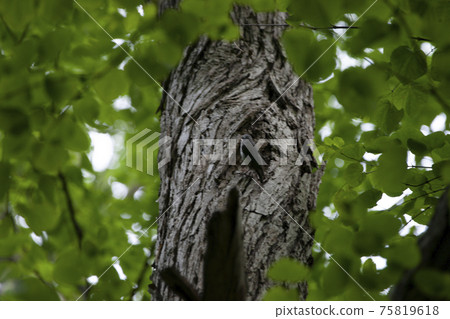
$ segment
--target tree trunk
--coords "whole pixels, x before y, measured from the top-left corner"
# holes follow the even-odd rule
[[[314,208],[322,171],[315,169],[316,161],[306,162],[299,166],[295,163],[305,141],[313,139],[314,119],[312,89],[304,80],[298,80],[287,60],[280,41],[286,13],[255,13],[248,7],[235,7],[231,14],[234,22],[241,25],[241,39],[235,43],[212,41],[204,37],[186,49],[182,60],[166,82],[165,87],[168,93],[162,100],[161,136],[170,136],[171,142],[160,145],[159,160],[170,154],[169,163],[160,169],[161,186],[159,203],[160,215],[152,281],[152,300],[180,300],[179,296],[169,289],[160,272],[170,267],[177,270],[199,295],[203,294],[203,267],[206,248],[206,227],[212,213],[225,207],[227,194],[233,186],[240,191],[240,206],[242,210],[243,248],[248,300],[260,300],[271,284],[266,272],[273,262],[282,257],[292,257],[310,266],[313,262],[311,254],[313,230],[308,221],[308,212]],[[241,165],[242,159],[237,156],[237,165],[221,162],[206,162],[195,166],[193,140],[198,139],[222,139],[224,148],[236,151],[238,146],[227,139],[238,139],[247,132],[256,140],[262,139],[297,139],[297,145],[291,148],[285,165],[281,165],[277,159],[282,150],[278,145],[266,144],[259,151],[267,164],[264,168],[265,180],[261,183],[254,172],[247,166]],[[307,284],[303,283],[298,286],[301,298],[307,298]],[[266,109],[276,101],[271,109]],[[256,27],[248,24],[261,24]],[[275,23],[279,26],[266,26]]]

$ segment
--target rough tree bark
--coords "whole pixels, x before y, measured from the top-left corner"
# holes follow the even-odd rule
[[[280,41],[284,27],[266,24],[285,24],[286,13],[255,13],[248,7],[235,7],[231,13],[232,20],[241,26],[241,39],[235,43],[212,41],[203,37],[186,49],[182,60],[166,82],[165,88],[171,97],[165,96],[162,101],[161,130],[162,136],[171,136],[172,142],[160,145],[160,157],[170,152],[170,162],[160,169],[160,215],[152,281],[152,300],[180,300],[179,296],[172,291],[161,277],[160,270],[171,267],[177,270],[201,296],[203,287],[203,263],[206,246],[206,225],[213,211],[224,208],[228,191],[233,187],[237,187],[241,194],[245,268],[249,300],[260,300],[271,283],[265,274],[273,262],[282,257],[292,257],[310,266],[313,262],[311,253],[313,230],[308,221],[308,213],[314,208],[322,171],[315,169],[316,162],[305,162],[300,166],[294,164],[304,142],[313,139],[314,119],[312,89],[306,82],[297,78],[287,60]],[[282,151],[278,146],[267,144],[260,149],[261,154],[268,165],[263,168],[266,176],[264,183],[256,183],[257,176],[245,166],[239,165],[241,161],[237,158],[238,166],[218,162],[193,165],[193,139],[223,139],[225,150],[229,147],[228,139],[238,139],[245,133],[251,134],[255,140],[285,138],[297,139],[295,150],[291,148],[286,165],[281,165],[277,158]],[[305,298],[307,294],[307,284],[303,283],[298,286],[301,297]],[[160,9],[176,6],[178,1],[163,1]],[[253,125],[254,121],[276,100],[275,105],[269,110]],[[290,87],[280,99],[281,94]],[[310,234],[305,233],[299,225]]]

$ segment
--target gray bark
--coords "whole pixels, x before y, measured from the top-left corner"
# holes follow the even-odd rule
[[[186,49],[182,60],[166,82],[165,87],[171,97],[165,96],[162,101],[161,130],[162,136],[171,136],[172,142],[160,145],[160,160],[166,153],[171,153],[170,162],[160,169],[160,215],[151,293],[153,300],[180,300],[179,296],[169,288],[161,277],[160,270],[174,268],[194,289],[199,295],[203,294],[203,263],[206,250],[207,225],[213,211],[225,209],[227,193],[234,186],[241,192],[240,203],[242,210],[243,248],[248,300],[260,300],[271,284],[266,274],[272,263],[282,257],[292,257],[310,266],[313,262],[311,254],[313,230],[308,221],[308,214],[314,208],[322,171],[314,168],[315,162],[306,162],[300,166],[294,164],[305,140],[313,139],[314,119],[312,89],[305,81],[300,80],[290,87],[297,78],[287,60],[280,42],[283,26],[241,26],[241,39],[235,43],[212,41],[204,37]],[[298,140],[297,146],[291,150],[286,165],[280,165],[277,157],[281,151],[277,145],[265,145],[259,151],[268,165],[264,167],[265,181],[260,184],[265,191],[252,179],[258,180],[257,175],[246,166],[239,165],[241,159],[237,157],[237,165],[216,162],[193,165],[193,139],[238,139],[245,133],[251,134],[256,141],[260,139],[293,138]],[[237,24],[285,24],[286,13],[255,13],[247,7],[236,7],[230,15]],[[303,283],[298,286],[302,300],[307,296],[307,284]],[[277,103],[252,126],[254,121],[277,99]],[[279,99],[277,98],[290,86],[288,91]],[[305,233],[300,226],[310,234]]]

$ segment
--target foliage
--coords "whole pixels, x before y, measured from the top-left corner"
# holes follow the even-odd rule
[[[145,75],[136,77],[135,73],[143,71],[131,68],[129,58],[73,0],[21,1],[1,0],[0,7],[2,20],[0,24],[1,48],[0,165],[1,184],[0,189],[0,300],[53,299],[76,300],[90,285],[86,278],[101,275],[127,248],[131,247],[119,264],[126,277],[119,278],[119,274],[113,267],[82,297],[91,300],[149,299],[148,289],[155,222],[158,212],[158,176],[149,176],[126,166],[122,141],[143,128],[159,131],[159,123],[156,112],[161,95],[158,86]],[[141,1],[89,1],[79,0],[80,4],[116,39],[123,39],[127,51],[132,44],[148,45],[156,34],[148,35],[155,21],[156,7],[150,4],[145,7],[145,17],[141,16],[136,8]],[[94,171],[90,159],[91,141],[89,135],[91,131],[114,136],[117,156],[108,170]],[[116,107],[115,99],[128,96],[133,107],[123,109]],[[172,57],[169,64],[161,66],[161,75],[177,61]],[[124,193],[114,194],[113,188],[127,185]],[[118,7],[129,10],[126,18],[118,13]],[[143,33],[147,38],[136,37]],[[164,40],[168,36],[159,34]]]
[[[30,0],[14,1],[0,0],[0,180],[0,298],[8,300],[75,300],[92,284],[92,276],[103,276],[83,297],[89,300],[147,299],[156,224],[159,177],[147,175],[125,165],[124,140],[145,128],[158,132],[159,124],[156,112],[161,95],[160,84],[181,58],[184,48],[203,34],[215,40],[233,41],[240,34],[228,15],[233,1],[184,0],[179,11],[170,10],[158,20],[155,3],[137,0]],[[440,114],[450,112],[450,40],[447,28],[450,16],[450,4],[442,0],[315,1],[297,0],[239,0],[239,4],[251,5],[257,11],[289,11],[289,25],[282,39],[288,57],[297,73],[313,83],[317,126],[316,143],[328,162],[315,211],[311,219],[316,230],[316,240],[327,253],[315,246],[315,264],[310,270],[293,261],[282,259],[267,274],[282,285],[271,289],[264,299],[288,300],[297,298],[291,283],[308,279],[310,300],[365,300],[369,297],[354,283],[353,278],[375,299],[386,299],[386,289],[396,283],[403,271],[415,266],[420,259],[414,226],[407,234],[400,232],[411,215],[417,223],[425,225],[431,216],[436,199],[450,180],[450,141],[445,132],[430,130],[431,122]],[[93,170],[90,157],[92,131],[114,136],[116,156],[107,170]],[[433,281],[426,282],[427,275],[421,272],[416,279],[427,290],[435,290],[449,279],[442,274],[432,273]],[[398,196],[407,195],[390,209],[373,211],[381,196]],[[354,59],[349,69],[335,63],[344,56]],[[388,266],[382,269],[375,265],[373,256],[383,256]],[[117,107],[119,97],[129,99],[132,106],[124,108]],[[131,245],[114,270],[104,271]],[[126,186],[124,194],[113,193],[114,187]],[[348,30],[329,26],[355,26]]]
[[[448,160],[450,155],[448,133],[439,131],[430,123],[439,115],[448,127],[445,115],[450,111],[448,56],[449,37],[445,30],[449,20],[450,4],[444,1],[397,0],[361,1],[319,1],[304,11],[307,1],[291,1],[287,8],[293,13],[289,19],[290,28],[283,36],[287,53],[297,72],[313,82],[317,127],[316,142],[327,163],[319,194],[317,209],[311,219],[316,231],[315,263],[307,279],[309,284],[309,300],[365,300],[369,299],[384,300],[390,287],[398,281],[403,272],[416,266],[421,258],[416,242],[419,224],[426,225],[432,215],[435,203],[449,181]],[[325,41],[336,42],[314,67],[308,68],[311,60],[310,51],[317,55],[317,45]],[[381,198],[396,197],[405,195],[388,209],[374,209]],[[352,61],[353,66],[336,65],[330,70],[331,63],[344,56]],[[425,283],[425,276],[419,276],[415,279],[426,288],[433,284]],[[306,32],[317,39],[315,44],[304,40]],[[408,222],[412,217],[417,224],[406,232]],[[376,265],[374,261],[381,261],[380,256],[385,259],[388,266]],[[354,26],[348,29],[337,29],[329,26]],[[435,296],[445,294],[442,285],[439,289]],[[446,275],[436,273],[443,283]],[[285,283],[287,278],[272,278]],[[366,289],[367,295],[354,281]]]

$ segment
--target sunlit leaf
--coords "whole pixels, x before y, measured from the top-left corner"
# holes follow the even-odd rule
[[[273,287],[268,290],[265,295],[263,299],[263,300],[268,301],[298,301],[299,297],[298,292],[294,289],[287,289],[282,287],[276,286],[278,287]]]
[[[279,259],[274,265],[272,265],[268,272],[268,277],[274,280],[279,281],[295,282],[299,282],[306,279],[309,271],[307,267],[299,262],[295,260],[287,258]]]

